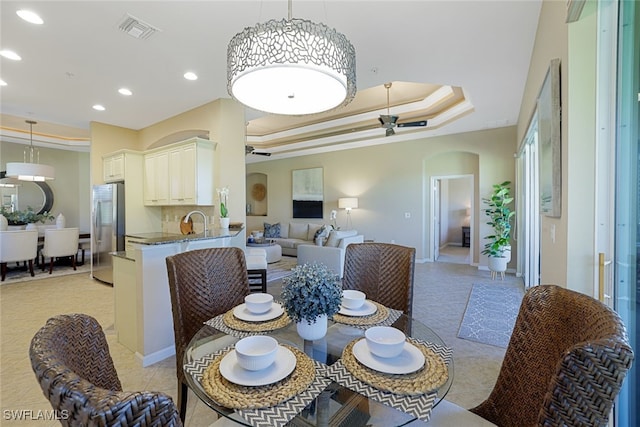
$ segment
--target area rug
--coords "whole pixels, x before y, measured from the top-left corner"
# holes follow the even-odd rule
[[[474,284],[472,288],[460,328],[457,337],[469,340],[505,348],[507,347],[523,295],[523,290],[517,287],[508,286],[497,284]]]
[[[32,278],[28,270],[18,270],[12,269],[8,272],[4,281],[0,282],[0,286],[36,280],[69,275],[74,274],[90,274],[91,269],[90,262],[86,262],[82,265],[77,266],[77,270],[74,271],[72,267],[68,266],[58,266],[54,267],[52,274],[49,276],[48,268],[43,271],[37,266],[34,266],[34,270],[35,276]]]
[[[267,282],[275,281],[283,278],[291,274],[291,269],[296,266],[297,262],[297,257],[283,256],[281,260],[274,263],[268,264],[267,275]]]

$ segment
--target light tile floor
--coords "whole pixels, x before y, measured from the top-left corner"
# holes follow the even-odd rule
[[[85,273],[0,286],[0,404],[2,411],[1,426],[51,426],[60,425],[55,421],[14,419],[16,414],[52,409],[41,391],[30,366],[28,351],[31,338],[50,316],[63,313],[82,312],[95,317],[104,328],[117,371],[125,390],[159,390],[176,397],[175,357],[169,358],[144,369],[131,351],[118,343],[113,326],[113,288],[91,279]],[[439,263],[417,264],[415,272],[414,315],[435,330],[454,351],[455,375],[453,385],[447,399],[463,407],[468,408],[480,403],[493,387],[505,349],[456,338],[472,284],[491,282],[490,273],[467,265]],[[186,427],[208,426],[216,420],[216,415],[192,394],[189,398]],[[503,284],[522,287],[522,281],[508,274]],[[279,286],[270,285],[276,293]]]

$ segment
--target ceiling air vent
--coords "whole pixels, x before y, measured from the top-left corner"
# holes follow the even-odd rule
[[[131,36],[138,39],[147,39],[156,32],[161,30],[133,16],[128,14],[126,14],[123,18],[118,27],[118,28],[126,33]]]

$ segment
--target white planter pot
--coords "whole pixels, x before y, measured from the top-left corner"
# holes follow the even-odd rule
[[[224,229],[228,229],[230,224],[230,219],[228,218],[220,218],[220,228]]]
[[[491,271],[501,273],[506,271],[508,261],[506,257],[489,257],[488,261],[489,263],[489,268]]]
[[[298,333],[303,339],[311,341],[316,340],[322,338],[326,335],[327,331],[327,316],[328,315],[324,314],[317,317],[315,323],[310,323],[305,319],[301,320],[296,324]]]
[[[507,263],[511,261],[511,246],[506,246],[503,251],[503,257],[507,259]]]

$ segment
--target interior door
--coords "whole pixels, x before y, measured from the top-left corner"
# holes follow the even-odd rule
[[[440,228],[440,187],[441,181],[438,179],[433,179],[432,182],[432,232],[431,232],[433,244],[432,248],[433,258],[434,263],[439,258],[440,236],[441,235]]]

